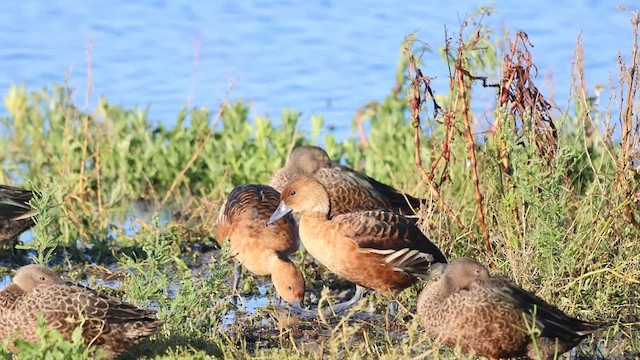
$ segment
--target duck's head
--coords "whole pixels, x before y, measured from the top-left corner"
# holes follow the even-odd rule
[[[322,168],[331,167],[331,161],[325,150],[319,147],[306,145],[304,146],[299,146],[293,150],[287,162],[287,167],[293,169],[297,172],[302,175],[312,174]]]
[[[28,292],[39,286],[44,285],[65,284],[65,281],[57,274],[52,270],[44,266],[32,264],[30,265],[24,266],[17,270],[16,274],[13,279],[13,283],[19,286],[23,291]]]
[[[309,176],[304,176],[288,184],[281,193],[281,201],[278,207],[268,221],[267,224],[271,224],[291,212],[296,213],[300,213],[313,212],[323,214],[328,216],[330,211],[330,203],[328,191],[323,185],[314,178]]]
[[[281,257],[281,261],[276,262],[276,265],[272,271],[271,278],[274,286],[280,297],[289,303],[294,304],[301,304],[304,298],[305,287],[304,278],[299,269],[294,265],[292,261],[285,257]]]
[[[468,287],[475,281],[489,278],[490,276],[489,272],[486,267],[474,259],[466,258],[458,258],[449,263],[444,271],[444,276],[447,282],[457,290],[464,289]]]

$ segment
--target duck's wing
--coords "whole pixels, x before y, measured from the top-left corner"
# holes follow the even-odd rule
[[[426,203],[426,200],[414,197],[408,194],[402,192],[386,184],[380,182],[375,179],[360,173],[357,173],[366,179],[366,180],[375,191],[382,196],[389,202],[389,206],[396,211],[400,210],[400,214],[406,215],[415,214],[420,208],[422,204]],[[347,170],[354,171],[351,168]]]
[[[342,166],[336,165],[331,167],[321,168],[312,175],[329,191],[331,206],[331,213],[333,216],[362,210],[371,210],[385,208],[389,208],[389,204],[386,200],[384,196],[375,190],[363,175]]]
[[[504,277],[500,276],[493,276],[481,286],[489,287],[507,301],[513,304],[516,308],[521,310],[526,318],[531,323],[535,320],[537,326],[541,332],[541,337],[556,338],[568,344],[576,344],[584,337],[598,330],[603,328],[603,325],[580,320],[576,318],[569,316],[533,293],[523,289]]]
[[[334,164],[331,167],[321,168],[314,175],[329,191],[331,199],[332,210],[332,214],[340,214],[358,210],[390,209],[405,215],[414,214],[419,209],[422,202],[424,201],[403,193],[387,185],[345,166]]]
[[[432,263],[446,263],[446,258],[438,248],[410,221],[404,217],[393,212],[381,210],[370,210],[344,214],[335,217],[331,220],[339,226],[348,237],[356,243],[362,251],[380,254],[384,256],[384,261],[398,269],[411,273],[419,277],[428,277],[428,271]]]
[[[84,339],[92,343],[101,344],[105,336],[113,332],[128,328],[146,329],[149,334],[161,325],[161,321],[156,316],[155,311],[142,309],[121,301],[114,297],[108,296],[82,286],[58,285],[36,287],[22,303],[22,310],[43,316],[48,325],[65,334],[71,334],[76,327],[82,326]]]
[[[216,241],[222,246],[234,228],[238,228],[242,232],[241,236],[259,239],[261,238],[280,239],[279,246],[275,246],[274,251],[290,251],[295,238],[295,224],[291,214],[287,214],[286,217],[275,223],[267,225],[268,220],[280,203],[280,193],[271,186],[256,184],[237,185],[228,196],[220,211],[217,221],[216,232]]]

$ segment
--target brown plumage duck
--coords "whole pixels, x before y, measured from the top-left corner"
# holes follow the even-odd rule
[[[576,319],[567,315],[533,294],[522,289],[505,278],[497,275],[491,276],[486,267],[473,259],[459,258],[448,264],[437,281],[430,283],[421,293],[418,299],[417,311],[423,325],[431,335],[451,346],[459,346],[462,351],[492,358],[504,358],[526,356],[535,359],[552,359],[576,346],[580,341],[604,326]],[[536,347],[525,330],[534,326],[540,331]]]
[[[34,194],[30,191],[22,188],[5,185],[0,185],[0,242],[13,240],[19,235],[30,228],[34,225],[33,218],[38,212],[30,207],[29,202]]]
[[[358,210],[388,209],[403,215],[414,215],[425,201],[401,192],[392,187],[387,185],[347,167],[333,163],[326,152],[322,148],[314,146],[300,146],[293,150],[284,168],[277,171],[269,181],[269,185],[280,191],[290,182],[305,175],[313,177],[328,189],[330,195],[331,209],[331,214],[336,215]]]
[[[370,288],[387,295],[393,295],[412,285],[420,278],[426,277],[431,264],[437,262],[446,262],[444,255],[412,222],[400,215],[384,210],[372,210],[351,212],[330,217],[330,203],[329,192],[315,177],[303,176],[286,186],[283,191],[280,204],[269,220],[270,224],[291,212],[300,213],[299,237],[308,253],[336,274],[358,285],[356,296],[342,306],[335,307],[336,311],[342,311],[355,303],[362,294],[362,287]]]
[[[69,340],[75,327],[82,326],[85,344],[99,346],[108,353],[109,358],[114,358],[138,345],[157,330],[161,323],[157,318],[154,311],[141,309],[109,296],[102,295],[88,288],[67,283],[51,269],[37,265],[27,265],[18,270],[11,283],[0,292],[0,340],[8,339],[21,339],[32,342],[39,340],[37,332],[38,317],[42,316],[49,327],[54,328]],[[15,350],[11,341],[9,350]]]
[[[298,249],[297,233],[294,221],[290,216],[275,224],[267,225],[267,221],[278,206],[280,201],[280,193],[271,187],[264,185],[247,184],[237,186],[232,190],[222,208],[217,221],[217,233],[216,240],[222,246],[228,238],[230,242],[229,257],[234,258],[238,263],[233,285],[236,291],[240,280],[241,264],[254,274],[263,276],[270,275],[274,286],[278,294],[287,302],[302,302],[304,295],[304,280],[302,274],[288,256]]]

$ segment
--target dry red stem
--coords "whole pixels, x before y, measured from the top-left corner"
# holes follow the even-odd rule
[[[420,153],[420,134],[421,130],[420,123],[420,111],[425,101],[427,93],[432,100],[434,116],[442,112],[442,108],[436,103],[430,84],[430,78],[423,75],[420,69],[417,67],[415,57],[408,46],[404,48],[408,55],[409,63],[409,70],[411,85],[410,103],[412,112],[411,116],[412,126],[414,129],[414,163],[421,173],[424,182],[429,188],[430,193],[437,203],[450,217],[454,221],[461,231],[466,231],[466,227],[462,223],[454,211],[443,199],[438,189],[439,185],[433,183],[435,168],[432,162],[431,172],[427,173],[422,165],[422,161]],[[447,149],[445,155],[445,150],[439,155],[437,164],[442,157],[446,157],[446,165],[449,161],[448,144],[449,136],[447,135],[442,149]],[[420,86],[424,86],[424,91]],[[449,134],[448,128],[446,133]]]
[[[640,121],[637,114],[634,110],[635,100],[640,87],[640,79],[638,67],[640,63],[638,56],[638,30],[640,22],[640,13],[636,12],[632,20],[634,31],[634,40],[631,57],[630,65],[627,67],[620,56],[619,60],[621,72],[626,80],[626,103],[623,110],[620,114],[621,136],[620,152],[618,156],[617,165],[617,182],[618,188],[623,199],[629,200],[623,211],[625,218],[632,224],[637,225],[636,213],[639,199],[635,199],[638,195],[640,187],[638,179],[640,176],[640,171],[634,170],[634,162],[640,163]]]
[[[475,143],[469,119],[469,100],[467,92],[467,79],[472,80],[476,80],[480,78],[470,76],[468,71],[464,69],[465,57],[465,47],[462,39],[460,36],[459,41],[458,55],[455,66],[455,75],[458,85],[458,94],[461,114],[464,125],[467,142],[467,146],[470,162],[470,167],[474,189],[474,195],[477,206],[477,213],[480,224],[481,231],[486,250],[493,265],[494,262],[494,255],[488,233],[483,208],[483,197],[480,190],[475,148]],[[476,45],[473,42],[471,46]],[[485,84],[486,86],[486,79],[484,79]]]

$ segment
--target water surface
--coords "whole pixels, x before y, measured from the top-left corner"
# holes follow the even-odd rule
[[[435,49],[443,44],[445,27],[456,32],[462,18],[486,2],[476,1],[439,2],[425,1],[411,3],[376,0],[363,2],[325,0],[316,2],[251,0],[247,1],[156,1],[134,2],[115,0],[106,2],[67,0],[48,2],[27,0],[18,2],[0,1],[0,92],[5,93],[11,84],[24,84],[31,90],[37,90],[54,82],[63,83],[68,75],[70,85],[75,91],[74,101],[83,107],[88,80],[86,48],[91,47],[92,89],[89,102],[92,107],[102,93],[113,103],[128,107],[149,105],[151,119],[171,125],[180,108],[186,104],[215,108],[225,98],[229,82],[235,84],[230,98],[251,101],[254,115],[278,115],[283,108],[297,108],[307,121],[312,114],[320,114],[341,133],[349,129],[354,112],[367,101],[383,99],[394,83],[394,74],[403,37],[412,32]],[[615,1],[571,0],[560,3],[550,0],[513,2],[499,1],[495,4],[496,14],[483,20],[496,28],[524,29],[534,45],[533,55],[540,72],[537,86],[564,106],[569,96],[572,57],[577,36],[582,31],[588,85],[607,84],[611,72],[616,70],[618,50],[629,55],[632,42],[630,15],[617,9]],[[435,52],[425,55],[424,74],[437,77],[433,84],[436,91],[445,92],[448,85],[446,66]],[[637,2],[628,0],[621,2],[638,10]],[[490,109],[491,94],[481,98]],[[7,114],[3,106],[0,113]]]

